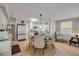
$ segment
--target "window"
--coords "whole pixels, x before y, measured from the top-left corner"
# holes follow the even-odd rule
[[[63,21],[65,22],[61,22],[61,34],[72,34],[72,21]]]

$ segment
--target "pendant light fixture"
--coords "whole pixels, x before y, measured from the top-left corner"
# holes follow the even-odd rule
[[[40,14],[40,26],[42,24],[41,21],[42,14]]]

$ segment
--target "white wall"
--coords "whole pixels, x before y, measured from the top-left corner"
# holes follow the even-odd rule
[[[56,21],[56,32],[60,33],[61,30],[60,21]]]
[[[73,20],[73,33],[78,33],[79,35],[79,19],[77,20]]]

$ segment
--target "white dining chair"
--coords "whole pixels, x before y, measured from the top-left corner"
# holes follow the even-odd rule
[[[32,45],[34,38],[34,33],[30,33],[28,34],[29,40],[29,46]]]
[[[34,53],[36,53],[36,49],[42,50],[43,51],[43,55],[44,53],[45,42],[42,36],[36,35],[35,34],[34,41]]]

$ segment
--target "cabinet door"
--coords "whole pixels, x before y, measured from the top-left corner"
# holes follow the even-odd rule
[[[0,34],[0,40],[3,40],[8,39],[8,31],[1,31]]]

